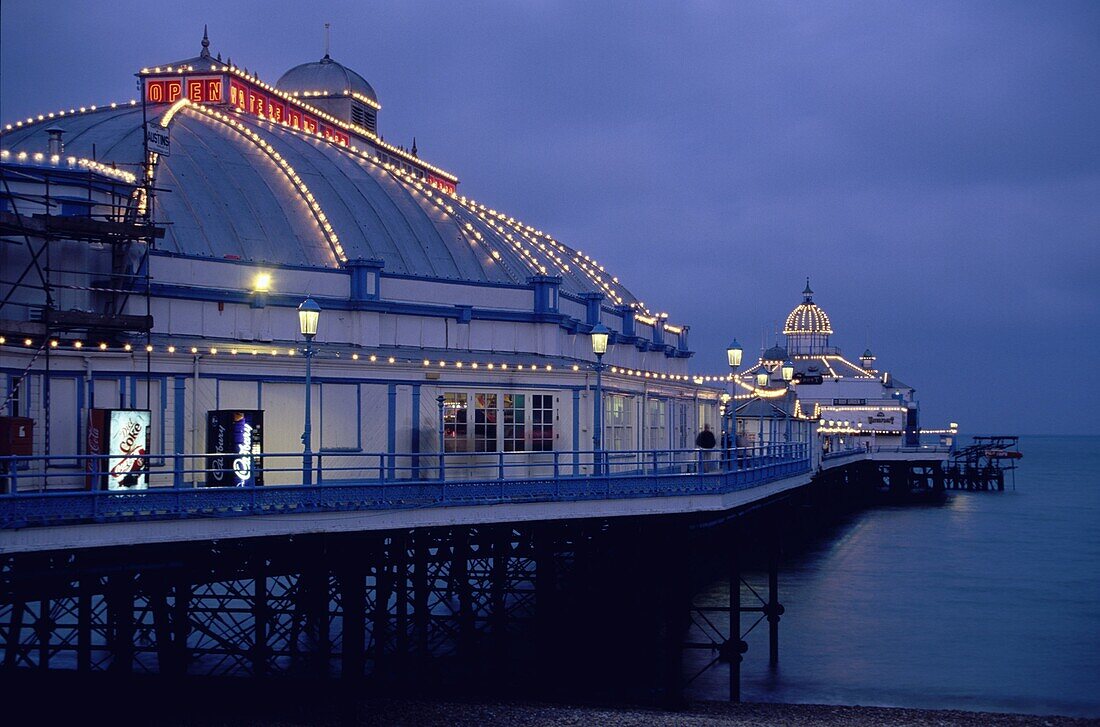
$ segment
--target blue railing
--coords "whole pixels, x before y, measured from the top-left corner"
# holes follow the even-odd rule
[[[212,457],[221,457],[224,465],[233,455],[192,454],[135,456],[126,464],[148,479],[148,489],[105,489],[108,468],[119,463],[106,456],[0,457],[0,528],[61,524],[303,512],[379,510],[513,503],[574,501],[725,493],[755,486],[810,470],[809,444],[791,443],[723,450],[678,449],[595,452],[589,450],[548,452],[436,453],[331,453],[313,454],[313,485],[303,486],[302,453],[266,453],[247,462],[264,476],[264,486],[235,487],[204,486],[213,473],[222,473],[225,481],[232,480],[231,463],[224,469],[209,467]]]

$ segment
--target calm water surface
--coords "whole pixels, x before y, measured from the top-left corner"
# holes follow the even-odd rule
[[[743,699],[754,701],[861,704],[1100,716],[1100,437],[1029,437],[1020,439],[1025,456],[1016,475],[1016,490],[1002,493],[954,493],[945,505],[878,508],[854,515],[809,551],[787,557],[780,575],[781,600],[787,609],[780,626],[780,667],[771,671],[767,665],[766,622],[747,637],[750,647],[743,666]],[[714,670],[694,682],[691,697],[725,699],[725,670]],[[724,584],[716,584],[710,594],[723,598]],[[759,573],[749,578],[754,585],[766,582]],[[743,629],[752,623],[746,614]]]

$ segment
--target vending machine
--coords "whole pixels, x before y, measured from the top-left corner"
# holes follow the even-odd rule
[[[212,410],[207,413],[206,450],[208,454],[205,483],[209,487],[242,487],[263,485],[262,457],[263,445],[263,410]]]
[[[89,458],[86,463],[86,484],[89,489],[105,489],[113,491],[131,491],[148,489],[148,462],[146,457],[150,448],[150,430],[151,412],[147,410],[121,409],[90,409],[89,414],[86,441],[86,454],[91,455],[107,455],[107,457]]]

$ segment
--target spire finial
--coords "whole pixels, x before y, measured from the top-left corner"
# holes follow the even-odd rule
[[[199,57],[205,58],[209,58],[210,56],[209,48],[210,44],[208,36],[207,24],[204,24],[204,32],[203,37],[201,42],[202,50]]]
[[[416,142],[416,138],[414,135],[412,143],[411,152],[411,153],[414,157],[418,155],[417,143]]]
[[[330,33],[331,23],[324,23],[324,54],[323,59],[330,59]]]
[[[810,280],[807,275],[806,282],[806,286],[803,292],[805,302],[811,302],[812,300],[813,291],[810,286]]]

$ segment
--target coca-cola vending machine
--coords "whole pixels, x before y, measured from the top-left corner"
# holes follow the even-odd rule
[[[86,452],[90,455],[108,455],[104,458],[88,459],[86,465],[86,482],[89,489],[106,489],[112,491],[127,491],[148,489],[148,477],[147,456],[150,446],[150,428],[151,414],[150,410],[91,409],[89,413],[86,442]]]
[[[207,457],[206,487],[242,487],[263,485],[262,455],[263,449],[263,410],[212,410],[207,413],[207,429],[206,452],[214,456]]]

